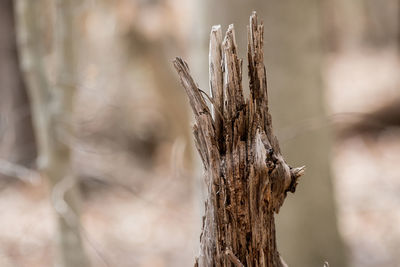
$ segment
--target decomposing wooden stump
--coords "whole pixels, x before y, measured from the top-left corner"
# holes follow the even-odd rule
[[[199,89],[191,75],[187,64],[180,58],[174,59],[174,65],[179,74],[182,84],[185,89],[195,116],[194,135],[196,145],[204,165],[205,171],[204,177],[208,190],[201,236],[200,254],[194,266],[206,267],[218,266],[286,266],[277,250],[275,233],[274,214],[278,213],[288,192],[295,192],[298,178],[304,173],[304,168],[291,168],[282,157],[277,139],[273,133],[271,118],[268,107],[266,72],[263,61],[263,24],[258,24],[257,16],[254,12],[250,18],[250,25],[248,29],[248,64],[250,95],[248,100],[243,97],[242,80],[242,60],[238,57],[233,25],[230,25],[223,40],[220,26],[214,26],[211,31],[209,62],[212,113],[209,109],[203,96],[204,92]]]

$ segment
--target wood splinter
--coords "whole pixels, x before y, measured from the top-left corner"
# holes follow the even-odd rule
[[[248,30],[248,66],[250,94],[249,99],[243,98],[242,79],[242,60],[238,57],[233,24],[230,25],[223,40],[220,26],[212,27],[210,41],[209,67],[212,110],[208,108],[201,92],[191,75],[187,63],[178,57],[173,62],[188,96],[195,118],[195,124],[193,128],[196,146],[201,157],[205,171],[204,177],[208,190],[208,194],[205,204],[205,214],[201,236],[200,253],[195,265],[200,267],[221,266],[248,266],[279,267],[286,266],[277,250],[275,233],[274,214],[278,213],[288,192],[295,192],[298,179],[304,172],[304,167],[292,168],[283,159],[277,139],[273,133],[271,119],[268,107],[267,84],[263,50],[263,24],[257,22],[257,16],[255,12],[251,15]]]

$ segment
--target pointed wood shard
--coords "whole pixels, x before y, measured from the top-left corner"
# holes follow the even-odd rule
[[[223,122],[223,78],[222,74],[223,74],[221,66],[222,62],[222,53],[221,49],[222,41],[222,33],[220,24],[212,27],[210,36],[209,57],[209,71],[210,89],[211,95],[213,99],[213,115],[215,122],[216,135],[219,140],[221,138]]]
[[[249,266],[278,267],[285,266],[277,250],[275,233],[274,214],[278,213],[288,192],[294,192],[299,178],[304,172],[304,167],[292,168],[286,163],[281,154],[278,142],[273,132],[271,116],[268,109],[267,82],[263,51],[263,24],[258,22],[256,12],[251,15],[248,30],[248,64],[250,99],[244,99],[242,85],[242,60],[238,58],[234,27],[230,25],[223,40],[220,26],[214,26],[211,31],[209,60],[210,88],[212,99],[212,113],[210,112],[200,91],[190,74],[187,64],[180,58],[175,58],[174,63],[187,94],[195,117],[194,134],[196,146],[201,156],[205,171],[204,177],[208,188],[208,195],[205,205],[205,214],[201,236],[200,254],[194,265],[199,267],[222,266]]]

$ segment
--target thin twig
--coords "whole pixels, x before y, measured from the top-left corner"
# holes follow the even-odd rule
[[[215,102],[207,93],[200,89],[198,89],[202,94],[206,96],[206,97],[211,103],[217,112],[218,114],[221,118],[222,120],[223,118],[223,117],[222,113],[216,105]]]

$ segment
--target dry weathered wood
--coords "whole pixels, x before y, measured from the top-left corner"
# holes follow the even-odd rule
[[[200,241],[200,253],[195,265],[200,267],[219,266],[285,266],[276,248],[274,213],[278,213],[288,191],[295,192],[298,178],[304,173],[304,168],[290,168],[281,155],[278,142],[272,131],[271,115],[268,110],[268,103],[266,73],[263,61],[263,25],[257,23],[257,17],[254,12],[250,18],[250,25],[248,29],[248,64],[250,83],[250,98],[244,100],[242,86],[242,61],[238,58],[233,25],[230,25],[223,41],[218,26],[212,27],[210,45],[210,81],[213,109],[221,112],[210,112],[199,89],[190,74],[187,64],[181,58],[176,58],[174,63],[187,94],[196,119],[194,130],[195,142],[205,168],[205,179],[208,189],[208,195],[205,205],[205,213]]]
[[[223,119],[222,115],[223,105],[223,80],[221,64],[222,64],[221,44],[222,40],[222,33],[220,25],[212,26],[210,37],[209,60],[209,69],[210,85],[211,95],[216,102],[213,103],[213,108],[216,112],[213,113],[215,124],[216,135],[218,139],[221,138]]]

